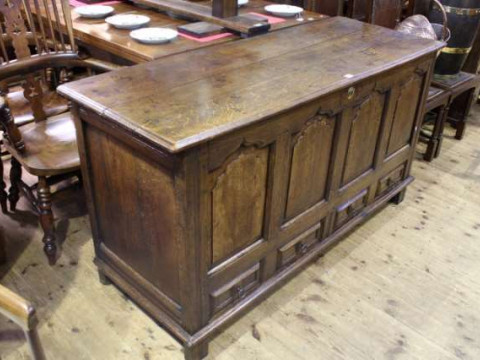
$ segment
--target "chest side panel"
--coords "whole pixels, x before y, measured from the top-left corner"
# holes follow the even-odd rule
[[[173,175],[168,169],[141,154],[121,141],[85,122],[83,128],[86,151],[88,155],[89,173],[99,239],[97,256],[118,270],[131,276],[132,282],[146,284],[147,291],[152,290],[151,295],[159,301],[158,305],[173,315],[179,317],[181,309],[179,262],[179,250],[177,240],[178,233],[176,224],[177,212],[176,198]]]

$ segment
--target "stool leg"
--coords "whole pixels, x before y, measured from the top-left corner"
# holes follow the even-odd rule
[[[441,135],[442,127],[442,118],[444,111],[445,106],[443,106],[438,108],[431,137],[429,141],[427,146],[427,150],[424,156],[424,160],[428,161],[432,161],[436,154],[439,143],[439,139]]]
[[[38,206],[40,222],[44,232],[43,243],[44,241],[44,251],[49,261],[49,265],[54,265],[56,260],[57,245],[56,243],[54,219],[52,211],[52,205],[50,188],[45,177],[39,177],[38,188],[37,192],[38,196]]]
[[[456,126],[456,130],[455,139],[460,140],[462,140],[464,136],[467,118],[469,114],[474,95],[475,91],[475,87],[469,91],[468,99],[462,115],[460,119],[458,119]]]
[[[6,190],[6,185],[4,181],[4,173],[3,162],[0,156],[0,204],[2,211],[5,215],[8,211],[7,206],[7,200],[8,196]]]
[[[456,128],[455,139],[460,140],[462,140],[464,136],[465,128],[465,117],[461,117],[463,118],[459,120],[458,121],[456,124]]]
[[[424,160],[428,162],[431,162],[435,156],[436,150],[438,147],[438,141],[432,137],[433,138],[430,138],[427,145],[427,149],[424,155]]]
[[[439,156],[443,141],[443,135],[449,109],[449,107],[444,107],[440,110],[439,115],[439,122],[440,120],[439,129],[438,141],[434,157],[436,158]]]

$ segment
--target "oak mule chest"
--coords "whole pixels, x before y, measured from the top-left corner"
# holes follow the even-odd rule
[[[443,44],[402,34],[390,30],[339,17],[170,57],[68,84],[59,88],[60,92],[72,100],[99,272],[123,290],[184,345],[186,359],[199,359],[207,353],[208,341],[219,331],[390,200],[400,202],[411,179],[410,170],[435,53]]]

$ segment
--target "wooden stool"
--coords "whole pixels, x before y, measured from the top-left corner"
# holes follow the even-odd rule
[[[431,112],[435,112],[435,117],[433,129],[431,134],[422,131],[420,135],[420,140],[427,143],[427,149],[424,155],[424,159],[427,161],[431,161],[439,155],[443,137],[443,131],[447,113],[448,113],[448,106],[451,95],[450,91],[432,86],[429,89],[428,95],[424,111],[424,124],[427,113]]]
[[[435,75],[433,79],[432,85],[439,88],[450,91],[449,110],[447,116],[447,120],[455,125],[456,129],[455,139],[461,140],[464,136],[466,121],[468,115],[476,92],[480,82],[480,76],[464,72],[461,72],[454,76],[441,76]]]

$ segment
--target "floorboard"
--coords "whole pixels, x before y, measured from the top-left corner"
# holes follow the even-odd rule
[[[453,138],[454,130],[448,127],[441,157],[430,163],[417,160],[412,168],[416,180],[408,190],[405,201],[398,206],[390,205],[257,307],[245,315],[211,342],[209,359],[228,360],[269,359],[459,359],[480,359],[480,110],[477,105],[470,119],[465,138],[460,142]],[[1,283],[31,300],[36,305],[41,322],[39,333],[49,359],[144,359],[183,359],[181,347],[114,286],[104,286],[99,283],[93,260],[93,246],[81,193],[74,193],[73,198],[65,198],[56,209],[58,229],[64,242],[62,257],[54,268],[48,266],[42,252],[41,235],[35,217],[24,202],[20,203],[19,215],[0,215],[0,224],[7,237],[8,264],[0,268]],[[6,320],[0,318],[0,360],[28,359],[28,353],[21,332]]]

